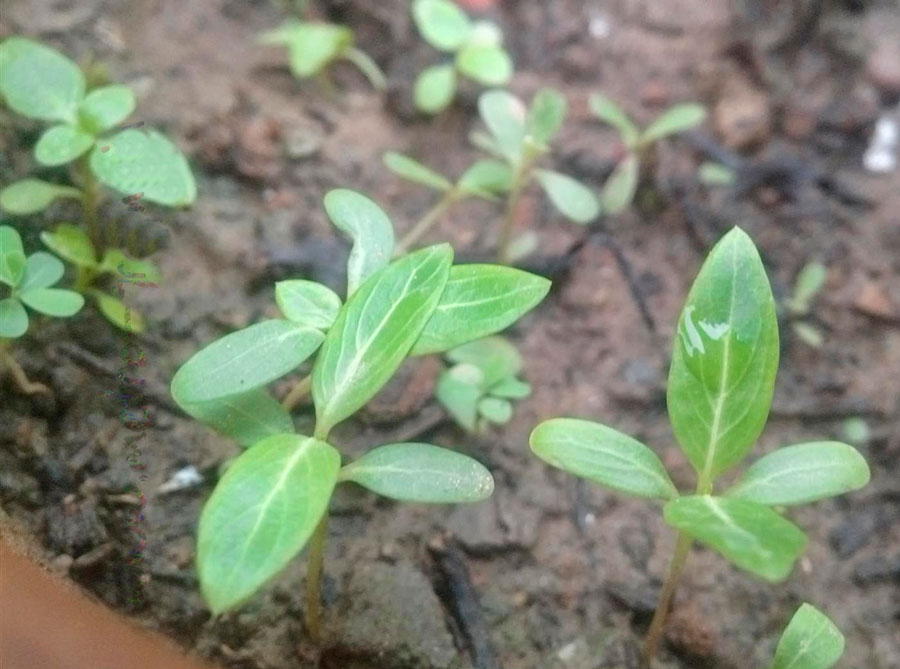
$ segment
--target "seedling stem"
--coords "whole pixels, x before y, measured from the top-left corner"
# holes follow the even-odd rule
[[[323,571],[325,542],[327,537],[328,513],[326,512],[317,526],[311,539],[309,552],[306,585],[306,625],[312,639],[318,645],[322,643],[321,602],[321,579]]]
[[[426,233],[432,228],[457,200],[458,194],[455,189],[447,192],[410,230],[397,244],[395,248],[394,257],[398,257],[402,255]]]
[[[282,401],[282,406],[289,411],[295,408],[309,393],[313,376],[309,374],[298,381],[287,394]]]
[[[386,88],[387,82],[384,74],[378,66],[370,56],[358,48],[350,46],[342,52],[341,57],[355,65],[363,74],[374,88],[380,91]]]
[[[519,201],[527,183],[532,165],[539,154],[530,143],[526,143],[523,150],[523,154],[514,174],[500,233],[498,248],[497,262],[506,265],[510,263],[509,248],[515,225],[515,217]]]

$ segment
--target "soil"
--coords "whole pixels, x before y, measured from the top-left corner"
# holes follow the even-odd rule
[[[498,485],[489,503],[457,508],[394,505],[354,489],[340,490],[333,503],[325,582],[328,640],[320,653],[302,627],[302,557],[241,610],[212,619],[200,598],[192,565],[197,517],[222,465],[238,448],[173,409],[166,390],[174,370],[202,344],[274,311],[272,279],[305,276],[341,288],[347,246],[330,228],[320,202],[328,188],[349,187],[369,193],[391,213],[401,232],[429,207],[433,196],[394,177],[381,166],[382,152],[400,149],[456,175],[477,155],[465,139],[476,124],[476,88],[467,88],[453,109],[433,120],[416,117],[409,104],[412,79],[437,56],[417,39],[405,0],[369,3],[334,0],[312,3],[319,16],[345,23],[388,73],[392,88],[379,97],[351,67],[335,66],[332,86],[292,79],[282,52],[255,45],[252,37],[284,19],[289,5],[266,0],[3,2],[0,35],[30,34],[86,64],[98,63],[140,95],[136,119],[165,130],[188,153],[198,178],[199,200],[188,212],[156,211],[170,231],[170,247],[156,254],[165,283],[128,289],[128,301],[145,312],[151,325],[136,341],[147,360],[125,401],[148,406],[153,425],[137,441],[121,421],[120,348],[129,342],[89,308],[73,321],[40,324],[15,350],[29,376],[52,387],[53,397],[22,397],[4,378],[0,411],[0,501],[10,523],[30,532],[45,563],[141,624],[164,631],[186,647],[233,669],[465,669],[585,669],[633,667],[675,539],[654,504],[620,497],[548,468],[529,454],[527,436],[537,421],[561,414],[602,420],[655,446],[684,490],[694,483],[667,424],[664,389],[673,327],[686,292],[710,244],[734,223],[746,228],[762,250],[777,296],[786,296],[800,267],[815,258],[828,264],[828,282],[810,317],[826,334],[821,349],[809,348],[782,323],[782,358],[772,415],[756,453],[796,441],[842,437],[846,418],[861,417],[871,433],[862,446],[872,466],[872,483],[863,491],[788,513],[810,535],[809,547],[790,580],[774,587],[737,570],[709,550],[694,549],[657,667],[763,667],[789,617],[803,600],[826,610],[848,638],[842,668],[900,668],[900,173],[867,174],[860,160],[878,114],[897,108],[897,63],[888,58],[900,32],[900,5],[894,0],[711,3],[703,0],[533,0],[476,3],[503,26],[518,67],[511,89],[526,97],[547,84],[566,93],[571,113],[551,163],[598,187],[619,152],[615,135],[590,118],[586,97],[601,89],[644,123],[674,101],[699,100],[713,111],[702,134],[662,145],[643,206],[601,223],[597,235],[561,220],[537,193],[525,199],[518,224],[537,231],[556,285],[548,300],[508,333],[522,350],[534,392],[506,427],[474,439],[450,424],[428,393],[439,365],[425,360],[409,367],[361,417],[338,428],[333,439],[350,458],[399,434],[455,446],[488,464]],[[428,238],[452,241],[462,259],[491,253],[496,208],[476,203],[456,208]],[[0,109],[3,182],[35,172],[29,150],[39,128]],[[709,191],[694,176],[708,146],[733,149],[741,160],[735,187]],[[23,223],[26,248],[39,248],[38,230],[78,213],[64,203]],[[191,465],[200,482],[174,491],[163,484]],[[458,569],[447,576],[444,551],[453,551]],[[112,202],[108,215],[141,217]],[[635,295],[644,301],[655,329],[643,318]],[[126,562],[145,538],[142,561]],[[311,419],[308,407],[298,412],[301,429]],[[626,281],[617,253],[625,260],[634,281]]]

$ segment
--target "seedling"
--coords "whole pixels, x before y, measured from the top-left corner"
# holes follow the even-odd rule
[[[354,45],[354,33],[347,27],[328,23],[304,21],[292,18],[284,22],[280,27],[259,36],[259,41],[264,44],[283,46],[289,50],[289,64],[292,74],[298,79],[307,79],[315,76],[324,77],[327,69],[337,61],[345,60],[356,66],[376,90],[383,90],[386,86],[386,77],[372,58]]]
[[[617,104],[603,95],[596,94],[590,97],[590,106],[595,115],[618,131],[623,145],[622,156],[603,188],[601,199],[604,212],[611,215],[618,214],[632,203],[645,165],[652,160],[652,152],[657,141],[690,129],[702,123],[706,116],[706,110],[699,104],[678,104],[668,109],[646,128],[640,129]],[[715,170],[715,177],[721,179],[726,178],[722,170]],[[711,171],[707,168],[707,177]]]
[[[478,102],[480,115],[489,133],[475,132],[471,139],[476,145],[506,163],[511,174],[505,212],[498,244],[498,262],[507,264],[513,260],[512,247],[522,247],[522,240],[513,240],[512,236],[518,203],[526,187],[534,180],[539,183],[555,207],[563,216],[576,223],[587,224],[600,214],[600,202],[591,190],[573,178],[558,172],[536,167],[539,160],[550,151],[552,141],[560,129],[567,111],[567,103],[559,93],[550,89],[543,89],[536,94],[529,109],[519,99],[506,91],[494,90],[483,93]]]
[[[197,563],[202,593],[216,615],[246,601],[310,542],[307,578],[307,626],[314,639],[321,638],[319,589],[329,502],[337,482],[353,482],[394,500],[429,503],[475,502],[490,496],[494,484],[488,471],[473,459],[449,450],[417,442],[379,446],[342,468],[340,452],[328,440],[333,427],[363,407],[388,381],[407,357],[443,352],[505,328],[539,303],[550,289],[548,280],[511,268],[481,264],[452,266],[453,250],[446,244],[428,247],[391,261],[394,247],[393,226],[385,213],[366,197],[345,189],[327,194],[324,208],[335,226],[352,239],[346,302],[324,285],[304,280],[281,281],[275,285],[275,299],[285,318],[263,321],[213,342],[190,358],[176,373],[171,388],[173,397],[186,412],[249,447],[228,467],[202,512],[198,534]],[[292,391],[281,405],[266,390],[266,386],[296,369],[315,353],[312,373],[294,387],[311,389],[317,422],[312,436],[297,434],[286,405],[294,405],[298,392]]]
[[[419,74],[414,85],[414,101],[418,110],[430,114],[437,114],[449,106],[455,96],[460,76],[466,77],[486,86],[503,86],[509,82],[513,73],[512,59],[502,45],[503,37],[501,30],[493,23],[485,21],[472,22],[462,9],[450,0],[414,0],[412,7],[413,18],[423,38],[436,49],[452,55],[452,61],[428,67]]]
[[[811,321],[812,304],[824,285],[827,277],[827,269],[823,264],[816,262],[809,262],[801,269],[796,278],[791,297],[784,302],[790,324],[795,335],[802,341],[811,347],[820,348],[824,342],[824,336],[820,328]]]
[[[865,460],[852,446],[837,442],[811,442],[781,448],[753,463],[736,483],[719,495],[713,487],[720,476],[744,459],[765,425],[772,399],[779,355],[775,304],[764,268],[752,240],[736,227],[713,248],[689,293],[675,338],[667,390],[668,412],[675,436],[698,477],[695,494],[680,495],[659,458],[649,447],[609,427],[584,420],[558,418],[542,422],[530,436],[532,450],[549,464],[630,495],[664,500],[664,520],[679,532],[674,555],[643,649],[647,660],[655,654],[665,619],[694,539],[717,551],[738,566],[772,583],[787,579],[808,538],[775,508],[811,502],[861,488],[871,476]]]
[[[844,652],[845,640],[841,632],[826,615],[808,603],[804,603],[795,613],[784,632],[777,646],[772,669],[829,669],[840,659]]]
[[[521,357],[513,345],[503,338],[494,336],[464,344],[448,351],[445,356],[453,365],[441,373],[436,388],[436,397],[460,426],[471,433],[484,433],[489,424],[503,425],[511,419],[513,412],[513,400],[527,398],[531,393],[531,386],[517,377],[523,366]]]
[[[0,225],[0,282],[8,288],[8,294],[0,299],[0,363],[9,368],[15,382],[24,393],[49,392],[42,384],[30,382],[24,372],[9,352],[11,340],[19,338],[27,332],[29,325],[29,317],[25,306],[39,313],[54,317],[68,317],[77,313],[85,302],[77,292],[52,287],[62,278],[64,271],[63,263],[51,254],[39,251],[26,257],[19,233],[12,226]]]

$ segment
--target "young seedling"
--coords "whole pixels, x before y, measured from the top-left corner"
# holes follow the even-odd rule
[[[221,338],[195,354],[175,373],[171,388],[173,397],[186,412],[250,448],[231,463],[202,512],[198,533],[197,564],[202,592],[214,614],[233,608],[248,599],[309,543],[310,553],[307,575],[307,626],[314,639],[321,638],[319,585],[322,569],[328,505],[337,482],[353,482],[391,499],[424,503],[479,502],[490,495],[494,484],[487,469],[462,454],[427,444],[404,443],[379,446],[342,468],[340,452],[329,441],[332,429],[364,406],[389,380],[407,357],[443,352],[509,326],[543,299],[549,288],[549,281],[509,267],[479,264],[452,266],[453,250],[446,244],[428,247],[393,260],[394,232],[388,216],[370,200],[354,191],[338,190],[326,194],[325,209],[335,226],[352,239],[346,302],[324,285],[304,280],[281,281],[275,285],[275,299],[285,318],[267,320]],[[265,390],[267,385],[293,371],[315,354],[311,376],[296,385],[311,390],[317,420],[312,436],[297,434],[288,409]]]
[[[779,641],[771,669],[829,669],[840,659],[844,652],[845,640],[841,632],[826,615],[808,603],[803,603],[792,618]]]
[[[414,85],[414,101],[418,110],[428,114],[437,114],[449,106],[456,94],[459,76],[464,76],[486,86],[502,86],[508,83],[513,73],[512,59],[502,45],[503,37],[501,30],[495,24],[485,21],[472,22],[462,9],[450,0],[414,0],[412,7],[413,18],[423,38],[436,49],[452,55],[452,61],[428,67],[419,74]]]
[[[386,77],[372,58],[354,45],[354,33],[347,27],[328,23],[304,21],[297,19],[289,19],[278,28],[264,33],[258,37],[261,44],[284,46],[289,50],[289,64],[292,74],[298,79],[306,79],[316,76],[323,78],[327,69],[337,61],[345,60],[356,66],[376,90],[383,90],[386,86]]]
[[[498,200],[498,195],[508,190],[511,179],[511,172],[508,166],[495,160],[479,160],[467,169],[455,184],[447,178],[412,158],[396,152],[387,152],[384,157],[384,163],[394,173],[412,182],[426,186],[440,193],[440,197],[434,205],[409,231],[396,245],[395,255],[400,255],[410,248],[439,221],[444,214],[456,203],[471,197],[494,201]]]
[[[653,149],[657,141],[690,129],[702,123],[706,116],[706,110],[699,104],[678,104],[668,109],[646,128],[641,130],[616,103],[602,95],[596,94],[590,97],[590,106],[595,115],[618,131],[623,145],[622,156],[603,188],[601,199],[604,213],[611,215],[618,214],[632,203],[645,165],[651,161]],[[719,172],[718,177],[724,176]]]
[[[521,357],[515,347],[503,337],[494,336],[471,342],[447,351],[445,358],[454,365],[440,373],[435,392],[436,397],[460,426],[471,433],[484,433],[489,424],[503,425],[511,419],[513,412],[513,400],[527,398],[531,393],[531,386],[517,377],[523,366]]]
[[[811,347],[820,348],[824,342],[824,336],[820,328],[810,320],[813,302],[823,287],[827,277],[827,268],[819,262],[809,262],[800,271],[796,277],[791,297],[784,302],[787,316],[794,334],[802,341]]]
[[[810,442],[781,448],[754,462],[737,482],[721,493],[715,490],[716,480],[744,459],[765,425],[772,399],[779,354],[775,305],[766,273],[754,244],[740,228],[734,228],[713,248],[691,289],[679,321],[668,379],[667,407],[674,434],[698,476],[695,493],[683,496],[674,486],[659,457],[649,447],[609,427],[584,420],[558,418],[542,422],[530,436],[532,450],[549,464],[630,495],[662,500],[664,520],[678,531],[675,551],[642,652],[647,660],[655,654],[666,616],[694,539],[721,553],[739,567],[773,583],[787,579],[807,540],[803,532],[775,509],[810,502],[861,488],[871,476],[865,460],[852,446],[837,442]]]
[[[534,180],[539,183],[557,210],[567,219],[580,224],[587,224],[600,214],[600,202],[591,190],[573,178],[555,171],[538,168],[538,160],[550,151],[551,143],[561,127],[567,110],[567,103],[559,93],[550,89],[543,89],[536,94],[529,109],[518,99],[507,91],[494,90],[483,93],[478,101],[479,113],[489,133],[475,132],[471,140],[478,146],[506,163],[511,174],[505,212],[498,242],[498,262],[508,264],[513,260],[512,247],[521,245],[521,241],[512,238],[517,206],[526,187]]]
[[[26,394],[49,391],[42,384],[29,381],[25,373],[9,352],[12,341],[24,335],[29,327],[29,318],[25,306],[41,314],[56,317],[68,317],[77,313],[85,303],[83,297],[76,292],[52,287],[62,278],[64,271],[63,262],[47,252],[37,252],[26,257],[19,233],[12,226],[0,225],[0,283],[5,284],[8,294],[0,298],[0,365],[9,369],[18,387]]]

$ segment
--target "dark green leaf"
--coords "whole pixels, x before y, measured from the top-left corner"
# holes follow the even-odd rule
[[[79,227],[73,224],[61,223],[51,232],[45,231],[41,233],[41,239],[46,246],[59,256],[78,266],[90,268],[98,268],[98,263],[95,249],[87,234]]]
[[[699,125],[706,117],[706,109],[700,104],[681,104],[672,107],[664,113],[641,134],[641,142],[647,144],[667,136],[679,133]]]
[[[258,388],[245,393],[196,404],[185,403],[181,406],[189,415],[219,432],[234,439],[241,446],[250,446],[269,436],[294,432],[293,422],[287,410],[263,389]]]
[[[637,127],[620,107],[610,99],[600,94],[595,94],[590,97],[589,104],[592,111],[601,120],[617,129],[627,147],[632,149],[636,144],[640,134]]]
[[[597,198],[590,189],[571,177],[557,172],[541,169],[534,172],[536,178],[558,211],[574,222],[584,224],[591,222],[600,215],[600,204]]]
[[[482,84],[490,86],[506,85],[513,75],[513,64],[509,55],[500,45],[468,44],[457,53],[456,64],[459,71],[466,76]]]
[[[435,114],[447,108],[453,99],[456,91],[456,72],[453,66],[448,64],[443,64],[426,68],[417,76],[414,86],[414,99],[416,108],[424,113]]]
[[[0,192],[0,207],[12,214],[19,215],[26,215],[41,211],[51,204],[55,199],[60,197],[81,198],[81,191],[73,187],[60,186],[36,179],[25,179],[13,183],[3,188]]]
[[[54,126],[44,131],[35,146],[34,154],[37,162],[47,166],[57,166],[71,162],[86,152],[94,143],[94,136],[72,125],[63,124]]]
[[[46,315],[57,317],[68,317],[77,313],[84,306],[84,299],[82,295],[70,290],[55,288],[36,288],[20,293],[19,297],[23,303],[32,309]]]
[[[0,338],[16,338],[21,336],[27,331],[29,322],[27,313],[24,307],[17,299],[11,298],[0,299]]]
[[[112,128],[128,117],[135,110],[136,104],[134,95],[129,87],[121,85],[109,85],[91,91],[80,104],[79,113],[81,124],[90,132],[98,134]]]
[[[828,669],[836,664],[843,654],[845,645],[845,640],[841,632],[827,616],[811,605],[803,603],[791,620],[778,643],[772,669]]]
[[[455,3],[448,0],[414,0],[412,8],[413,17],[418,29],[426,41],[437,49],[445,51],[454,51],[463,45],[469,37],[472,27],[469,18]]]
[[[421,163],[405,155],[394,152],[387,152],[383,159],[386,166],[394,173],[406,179],[440,191],[450,191],[454,185],[444,177]]]
[[[22,115],[47,121],[60,121],[75,124],[77,107],[84,95],[85,81],[81,70],[70,60],[55,50],[21,37],[11,37],[0,43],[0,66],[2,73],[0,80],[0,91],[9,107]]]
[[[280,310],[287,318],[300,324],[316,328],[325,331],[332,326],[341,308],[341,301],[338,295],[325,286],[312,281],[302,280],[288,280],[275,283],[275,298]]]

